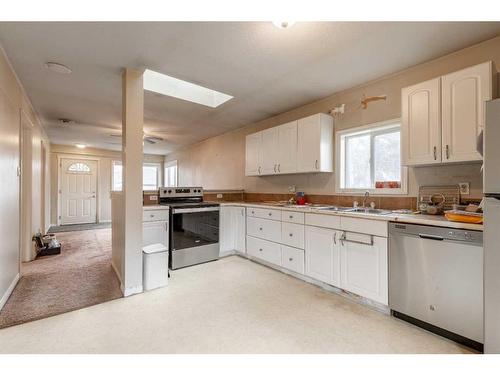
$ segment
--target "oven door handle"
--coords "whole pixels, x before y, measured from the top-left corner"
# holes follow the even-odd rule
[[[209,207],[189,208],[183,208],[173,209],[172,212],[174,214],[190,213],[203,212],[219,211],[219,206],[211,206],[213,207]]]

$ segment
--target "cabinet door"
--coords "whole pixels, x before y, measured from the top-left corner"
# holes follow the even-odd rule
[[[339,237],[340,232],[329,229],[314,227],[310,226],[306,226],[305,233],[305,274],[310,277],[338,287],[340,287],[340,266]]]
[[[319,171],[320,163],[320,158],[321,124],[317,115],[314,115],[298,120],[297,160],[297,172],[308,172]]]
[[[246,215],[245,211],[246,211],[245,207],[234,207],[234,219],[236,224],[235,239],[235,250],[241,253],[246,253]]]
[[[297,120],[289,123],[282,125],[278,127],[278,136],[279,140],[278,148],[277,173],[293,173],[297,171]]]
[[[226,206],[221,206],[220,209],[220,236],[219,240],[220,248],[220,254],[223,255],[223,253],[228,252],[235,250],[235,235],[233,216],[234,207]]]
[[[402,89],[402,157],[404,165],[413,165],[441,163],[441,139],[440,82],[441,78],[436,78],[413,86]]]
[[[492,99],[492,62],[488,62],[446,75],[442,77],[442,102],[443,162],[456,162],[480,160],[482,159],[476,148],[476,140],[485,123],[485,102]]]
[[[277,174],[278,154],[279,134],[278,127],[275,127],[262,131],[262,147],[261,154],[262,152],[261,161],[261,174],[268,175]]]
[[[262,132],[251,134],[246,136],[245,164],[245,175],[252,176],[259,175],[261,171],[261,159],[262,137]]]
[[[158,221],[154,222],[143,222],[143,246],[151,245],[152,244],[159,243],[164,244],[167,248],[169,247],[168,240],[168,222],[162,221]]]
[[[353,234],[347,233],[347,241],[341,241],[341,288],[356,294],[381,303],[387,305],[388,303],[388,270],[387,247],[387,238],[373,237],[373,244],[362,244],[349,241],[370,242],[370,235]]]

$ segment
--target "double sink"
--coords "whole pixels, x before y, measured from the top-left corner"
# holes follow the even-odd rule
[[[341,212],[345,212],[366,214],[379,215],[387,215],[392,214],[392,211],[388,210],[370,208],[358,207],[345,207],[325,205],[316,204],[300,205],[287,203],[275,202],[270,203],[265,203],[272,205],[282,207],[295,208],[300,209],[313,208],[319,210]]]

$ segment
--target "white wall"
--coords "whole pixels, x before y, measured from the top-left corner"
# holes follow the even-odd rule
[[[41,196],[37,196],[38,204],[32,205],[32,191],[41,191],[41,176],[40,161],[41,153],[32,143],[28,143],[30,159],[30,166],[37,170],[37,176],[27,176],[30,183],[26,196],[25,206],[31,210],[21,210],[20,178],[18,174],[18,167],[20,171],[21,142],[20,138],[21,130],[21,113],[25,116],[33,134],[31,140],[36,139],[39,145],[42,141],[47,142],[47,137],[21,85],[4,52],[0,46],[0,173],[1,177],[0,182],[0,237],[2,241],[0,248],[0,308],[3,306],[16,284],[19,277],[21,240],[29,246],[33,227],[40,224],[45,213],[42,213]],[[21,222],[29,224],[26,231],[20,232]],[[45,200],[44,205],[49,206],[49,202]]]
[[[80,157],[98,160],[99,165],[98,184],[98,222],[111,222],[111,179],[112,161],[121,161],[121,152],[107,150],[94,148],[78,149],[76,146],[51,144],[50,151],[50,157],[51,173],[50,177],[51,183],[51,213],[50,218],[52,225],[57,225],[58,207],[58,177],[59,170],[57,162],[58,158],[76,158]],[[144,155],[144,162],[160,163],[160,183],[163,184],[163,173],[164,157],[157,155]]]

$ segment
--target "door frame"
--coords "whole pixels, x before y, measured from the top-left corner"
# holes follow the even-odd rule
[[[57,185],[57,226],[61,225],[62,189],[61,190],[62,168],[62,159],[77,160],[81,160],[94,161],[97,163],[96,178],[96,223],[100,223],[100,191],[99,186],[100,164],[100,158],[90,156],[80,155],[71,156],[67,155],[63,155],[57,154],[57,168],[58,172]]]

